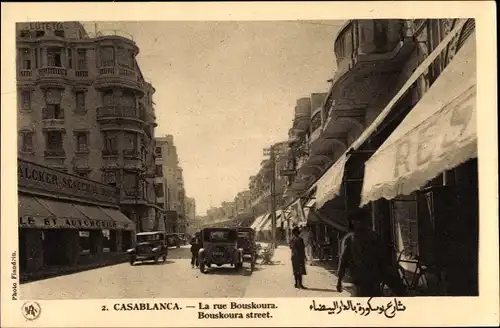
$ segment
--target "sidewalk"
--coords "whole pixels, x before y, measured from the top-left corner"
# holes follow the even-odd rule
[[[292,268],[290,257],[290,249],[286,246],[279,246],[275,251],[273,259],[274,265],[262,265],[258,262],[251,278],[244,297],[262,298],[269,297],[350,297],[351,295],[349,283],[344,283],[344,291],[339,294],[336,290],[337,277],[329,270],[320,266],[307,266],[307,275],[303,277],[303,283],[308,289],[304,290],[295,288]]]

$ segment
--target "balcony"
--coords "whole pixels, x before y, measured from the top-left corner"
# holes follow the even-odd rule
[[[44,130],[61,131],[65,130],[64,126],[65,122],[64,115],[63,116],[64,111],[60,111],[57,115],[55,113],[51,112],[46,108],[42,108],[42,120],[43,128]]]
[[[61,147],[62,148],[52,149],[48,149],[44,151],[44,157],[47,158],[64,158],[66,157],[65,150]]]
[[[115,105],[108,105],[106,106],[102,106],[97,108],[97,120],[100,122],[110,121],[125,120],[130,120],[138,122],[143,124],[147,124],[144,120],[144,116],[137,108]]]
[[[400,73],[402,67],[413,51],[416,45],[412,38],[408,36],[407,28],[403,19],[382,19],[380,20],[351,20],[345,25],[336,38],[334,47],[337,61],[337,70],[333,80],[333,90],[332,95],[336,103],[335,107],[351,108],[356,107],[358,108],[371,105],[392,89],[392,78]],[[330,108],[324,108],[328,112]]]
[[[99,69],[99,73],[98,77],[95,82],[96,84],[96,88],[104,88],[116,86],[133,89],[141,94],[141,98],[144,93],[143,83],[139,81],[139,77],[136,71],[124,67],[114,66],[110,66],[106,67],[102,67]]]
[[[124,158],[133,159],[137,159],[141,160],[142,158],[141,153],[137,150],[136,150],[127,149],[123,150],[123,156]]]
[[[90,71],[86,70],[79,69],[74,71],[74,75],[77,80],[83,79],[84,80],[89,78],[89,72]]]
[[[41,80],[66,80],[67,78],[67,69],[62,67],[43,67],[45,68],[40,68],[38,71],[38,79]]]
[[[37,72],[36,70],[28,69],[19,69],[18,71],[17,78],[18,80],[23,81],[30,81],[35,80],[37,76]]]
[[[117,157],[119,153],[118,150],[114,149],[110,150],[111,149],[105,149],[103,150],[102,151],[102,157]]]

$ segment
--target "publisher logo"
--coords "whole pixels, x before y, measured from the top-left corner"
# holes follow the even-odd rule
[[[24,317],[28,320],[32,321],[37,319],[40,315],[41,313],[41,309],[40,305],[36,302],[34,302],[30,301],[23,304],[22,309],[22,313]]]

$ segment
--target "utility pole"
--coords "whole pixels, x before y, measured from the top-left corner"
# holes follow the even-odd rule
[[[271,163],[272,167],[272,178],[270,187],[271,199],[271,222],[272,244],[277,248],[276,233],[276,228],[277,223],[276,212],[277,208],[276,203],[276,157],[275,148],[273,144],[270,148],[264,149],[264,155],[270,156]]]

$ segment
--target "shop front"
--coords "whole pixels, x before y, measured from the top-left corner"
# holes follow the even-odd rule
[[[119,211],[116,188],[18,159],[18,222],[20,273],[24,280],[41,276],[49,272],[53,274],[73,269],[80,266],[105,264],[124,259],[126,250],[132,246],[135,228],[135,224]]]
[[[385,234],[391,234],[395,250],[395,256],[408,271],[415,271],[415,267],[424,264],[428,269],[428,281],[434,280],[436,288],[432,292],[439,295],[473,296],[478,295],[478,178],[477,155],[476,98],[476,51],[475,36],[471,35],[422,98],[371,158],[366,163],[360,206],[371,205],[383,220],[379,220]]]

